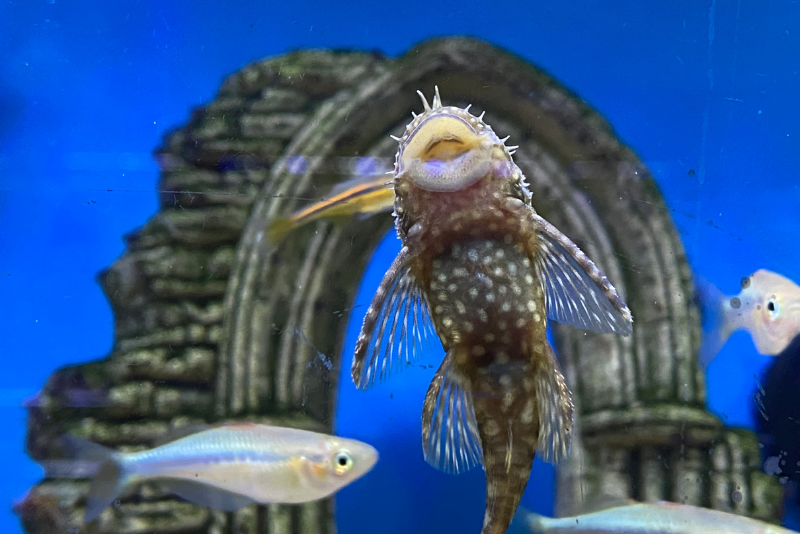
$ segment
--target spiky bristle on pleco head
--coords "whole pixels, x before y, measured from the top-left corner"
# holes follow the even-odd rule
[[[428,102],[424,94],[419,90],[417,90],[417,93],[420,97],[425,111],[427,112],[438,109],[442,107],[441,99],[438,87],[438,84],[434,88],[434,92],[433,105],[431,106]]]

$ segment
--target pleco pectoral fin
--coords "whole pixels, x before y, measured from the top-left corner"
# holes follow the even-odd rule
[[[535,266],[538,275],[544,286],[548,318],[561,323],[601,333],[616,333],[626,336],[632,333],[632,316],[629,309],[610,282],[586,255],[568,238],[549,223],[534,213],[531,214],[541,247]]]
[[[444,360],[429,386],[424,402],[422,418],[422,436],[424,456],[426,461],[433,466],[448,473],[457,474],[467,471],[482,462],[483,454],[473,404],[472,394],[469,383],[454,370],[452,350]]]
[[[225,511],[235,511],[245,506],[255,503],[256,501],[249,497],[217,488],[206,484],[185,480],[170,479],[160,482],[164,489],[186,500],[199,505]]]
[[[573,413],[574,409],[571,395],[563,375],[560,371],[552,349],[547,345],[548,357],[548,364],[538,368],[535,374],[535,386],[540,428],[537,449],[544,461],[554,464],[562,460],[567,456],[571,440]]]
[[[355,384],[360,389],[367,389],[377,381],[383,381],[394,371],[398,371],[410,364],[419,357],[433,332],[433,328],[426,299],[407,263],[409,257],[408,250],[403,248],[385,275],[367,311],[355,350],[351,374]]]

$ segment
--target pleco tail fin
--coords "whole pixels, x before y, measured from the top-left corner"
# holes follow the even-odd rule
[[[537,422],[536,402],[534,396],[534,382],[528,362],[505,364],[491,364],[478,370],[474,379],[474,407],[482,445],[487,489],[486,506],[482,534],[504,534],[513,518],[529,478],[539,438],[539,426]],[[527,384],[530,393],[524,392]]]
[[[104,509],[116,500],[122,492],[128,480],[128,477],[121,462],[124,454],[68,434],[61,437],[61,446],[63,453],[73,461],[85,461],[99,463],[99,467],[96,471],[92,480],[85,510],[84,521],[88,523],[95,519],[100,513]]]
[[[700,276],[696,276],[695,280],[698,303],[701,310],[703,329],[698,359],[698,366],[704,370],[717,355],[732,333],[731,327],[728,323],[725,305],[729,299],[713,284]]]
[[[478,369],[473,378],[475,413],[483,447],[487,487],[487,501],[482,534],[505,534],[515,514],[528,480],[537,448],[544,460],[555,463],[565,457],[570,445],[573,406],[570,394],[551,348],[545,343],[542,352],[526,358],[506,363],[494,362]]]

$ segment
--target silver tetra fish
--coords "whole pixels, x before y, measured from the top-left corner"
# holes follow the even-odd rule
[[[487,498],[483,534],[503,534],[509,525],[527,482],[536,450],[547,460],[555,463],[568,453],[573,407],[571,396],[546,336],[547,318],[603,333],[631,334],[632,313],[603,274],[579,248],[532,209],[524,177],[512,159],[514,147],[506,147],[488,125],[465,109],[442,106],[437,87],[432,107],[421,95],[425,112],[413,118],[399,142],[394,172],[396,229],[404,246],[383,279],[368,310],[356,346],[351,374],[357,387],[364,389],[414,360],[432,324],[447,353],[428,390],[423,409],[423,445],[426,461],[447,472],[460,473],[482,462],[486,472]]]
[[[85,522],[91,522],[130,485],[156,479],[169,491],[187,500],[203,506],[232,511],[253,503],[302,503],[327,497],[367,473],[377,462],[378,452],[370,445],[357,441],[298,429],[275,427],[251,423],[231,423],[212,428],[208,428],[149,450],[135,453],[121,453],[69,435],[61,437],[73,460],[94,461],[100,463],[91,484],[84,517]],[[45,462],[46,476],[67,476],[49,469]]]
[[[636,503],[573,517],[549,518],[528,512],[519,514],[525,526],[532,534],[790,534],[794,532],[781,527],[746,517],[720,511],[669,502]]]

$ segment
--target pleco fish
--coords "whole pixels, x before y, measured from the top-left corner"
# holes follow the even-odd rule
[[[367,473],[376,463],[379,453],[370,445],[353,440],[296,429],[275,427],[251,423],[230,423],[197,432],[155,448],[135,453],[121,453],[67,434],[61,439],[75,460],[93,460],[101,462],[92,481],[83,521],[91,522],[130,485],[149,480],[158,480],[168,491],[199,505],[232,511],[253,503],[302,503],[327,497]],[[47,476],[58,476],[58,473],[47,472]]]
[[[519,514],[527,529],[534,534],[726,534],[788,534],[794,532],[778,526],[730,513],[687,505],[665,502],[658,503],[640,503],[616,507],[601,511],[573,517],[553,518],[544,517],[528,512]]]
[[[394,192],[387,183],[391,179],[384,173],[380,174],[354,178],[341,183],[332,189],[328,198],[297,211],[289,217],[278,218],[271,222],[268,228],[268,236],[273,243],[278,242],[288,233],[299,227],[319,219],[358,215],[365,217],[381,212],[391,210],[394,204]]]
[[[761,269],[749,276],[742,278],[741,283],[742,291],[736,296],[724,296],[715,286],[701,280],[698,284],[710,325],[710,330],[704,337],[700,352],[700,367],[706,367],[714,358],[733,332],[743,329],[749,332],[758,352],[763,355],[776,355],[783,351],[796,335],[800,334],[800,287],[788,278],[767,270]]]
[[[486,472],[487,496],[483,534],[503,534],[511,521],[529,477],[536,449],[547,461],[556,462],[568,454],[573,408],[571,396],[546,336],[547,318],[600,332],[631,334],[631,313],[607,279],[576,245],[533,211],[524,177],[511,158],[515,147],[506,147],[488,125],[465,109],[442,106],[437,88],[432,108],[420,92],[425,112],[413,118],[399,142],[394,171],[396,229],[404,246],[383,279],[366,314],[353,359],[352,378],[361,390],[407,365],[420,354],[425,337],[434,329],[447,353],[428,390],[423,407],[423,447],[426,460],[439,469],[458,474],[482,462]]]

